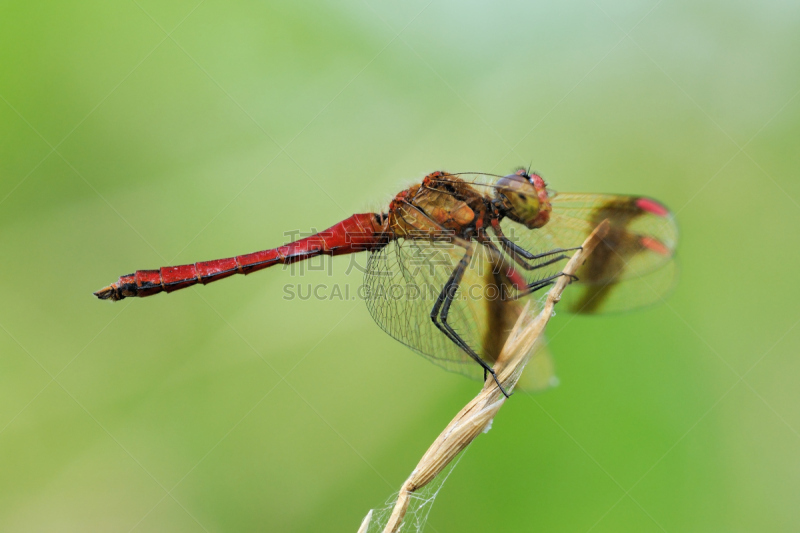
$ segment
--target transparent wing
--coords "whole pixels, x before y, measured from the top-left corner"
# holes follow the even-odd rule
[[[558,385],[559,381],[556,375],[554,361],[545,336],[541,335],[534,344],[530,358],[521,375],[514,389],[530,392],[541,392]],[[569,292],[569,288],[564,292]]]
[[[551,200],[552,210],[549,222],[542,228],[520,232],[520,241],[535,249],[564,248],[578,246],[599,223],[608,218],[611,224],[610,231],[600,248],[592,255],[595,259],[592,272],[584,270],[583,283],[601,284],[611,281],[617,282],[638,277],[653,271],[665,265],[672,259],[677,243],[677,228],[673,216],[660,203],[645,197],[599,194],[569,193],[559,193]]]
[[[664,297],[674,289],[678,278],[678,268],[675,260],[671,260],[661,267],[647,274],[618,283],[613,282],[602,284],[575,283],[565,292],[558,307],[568,312],[585,314],[621,312],[653,305],[662,302]]]
[[[622,311],[648,305],[658,301],[674,287],[678,271],[673,258],[677,244],[678,232],[674,217],[662,204],[648,197],[583,193],[554,193],[549,197],[552,209],[549,220],[543,227],[531,230],[509,219],[504,219],[500,224],[505,236],[517,245],[532,253],[537,254],[556,249],[567,249],[579,246],[600,222],[608,218],[611,225],[607,236],[577,273],[580,282],[568,291],[564,307],[573,312],[592,313]],[[478,187],[483,187],[491,198],[495,193],[495,183],[499,177],[485,174],[459,174],[460,178]],[[565,258],[544,268],[531,271],[520,270],[529,283],[560,271],[566,262]]]
[[[602,220],[608,219],[611,224],[608,234],[577,273],[579,281],[574,288],[567,292],[564,304],[568,311],[584,313],[617,312],[645,306],[660,301],[675,285],[677,270],[673,258],[678,236],[674,217],[660,204],[647,198],[632,196],[562,193],[552,199],[552,213],[549,221],[543,228],[528,230],[512,222],[508,231],[520,235],[518,245],[535,250],[578,246]]]
[[[458,240],[450,242],[427,238],[399,238],[369,256],[365,277],[365,294],[368,310],[378,325],[390,335],[444,368],[478,379],[483,379],[483,369],[460,347],[443,333],[433,322],[431,314],[438,299],[443,298],[442,291],[459,263],[466,256],[469,262],[452,300],[446,321],[464,342],[488,364],[493,365],[525,302],[525,298],[515,300],[509,297],[516,292],[506,275],[502,260],[494,251],[478,243]],[[410,208],[407,220],[421,216]]]
[[[390,335],[444,368],[478,379],[483,379],[483,370],[468,354],[436,327],[431,318],[431,313],[449,278],[467,251],[459,246],[414,239],[400,239],[369,255],[365,276],[366,302],[369,311],[376,323]],[[506,282],[501,275],[492,273],[493,254],[483,246],[472,242],[472,256],[449,309],[447,322],[471,349],[490,365],[494,363],[521,309],[521,302],[501,295],[500,291],[506,290],[506,296],[514,290],[509,286],[503,287]]]

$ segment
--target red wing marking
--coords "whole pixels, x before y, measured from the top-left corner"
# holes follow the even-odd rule
[[[644,236],[640,238],[640,243],[646,248],[659,254],[663,256],[669,257],[672,253],[668,247],[657,239],[648,236]]]
[[[658,202],[652,199],[643,197],[636,199],[636,206],[643,210],[651,213],[657,216],[664,217],[668,216],[669,210],[664,206]]]

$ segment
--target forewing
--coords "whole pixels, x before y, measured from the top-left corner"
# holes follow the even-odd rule
[[[677,244],[678,232],[674,217],[670,211],[656,200],[640,196],[587,193],[559,193],[551,192],[550,199],[552,209],[549,221],[544,227],[532,230],[507,218],[501,223],[506,236],[522,247],[534,253],[539,253],[557,248],[573,248],[581,245],[588,236],[605,218],[611,223],[611,234],[605,238],[604,245],[612,255],[619,255],[624,260],[622,268],[596,269],[594,273],[584,278],[583,283],[603,284],[610,281],[619,282],[645,275],[665,265],[672,259]],[[477,173],[461,173],[455,175],[481,190],[489,197],[494,197],[497,189],[496,184],[500,176]],[[610,256],[597,261],[611,265]]]
[[[622,312],[659,303],[675,287],[678,277],[678,268],[675,260],[671,260],[661,267],[644,275],[618,283],[597,284],[575,283],[563,294],[559,307],[569,312],[586,314]]]
[[[658,301],[674,287],[677,271],[673,258],[677,242],[678,233],[673,215],[659,202],[646,197],[587,193],[551,193],[550,200],[552,208],[549,220],[543,227],[532,230],[507,218],[502,221],[501,227],[506,236],[520,247],[534,254],[540,254],[556,249],[567,249],[580,246],[586,238],[603,220],[608,219],[610,223],[609,233],[577,273],[579,280],[567,293],[569,302],[561,306],[573,312],[590,313],[622,311],[644,306]],[[557,255],[549,255],[533,262],[540,267],[532,270],[518,269],[529,284],[559,273],[567,262],[566,258],[556,261]],[[456,175],[461,179],[484,191],[489,198],[496,196],[498,176],[478,173],[462,173]],[[502,249],[501,242],[493,237],[498,248]]]
[[[507,219],[502,224],[506,235],[520,246],[535,253],[558,248],[572,248],[580,245],[599,223],[606,219],[610,222],[609,233],[577,273],[579,280],[576,287],[567,292],[571,304],[565,305],[571,312],[592,313],[619,311],[640,307],[657,301],[673,287],[676,273],[673,257],[677,242],[677,228],[673,216],[659,203],[644,197],[595,194],[560,193],[552,199],[552,210],[550,219],[544,227],[532,230]],[[563,261],[547,268],[559,270],[563,265]]]

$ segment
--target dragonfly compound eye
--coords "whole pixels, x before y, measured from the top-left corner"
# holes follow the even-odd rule
[[[502,196],[501,201],[506,207],[506,215],[513,220],[530,228],[537,227],[540,210],[540,201],[539,194],[535,186],[529,181],[516,173],[502,178],[497,183],[497,195]]]

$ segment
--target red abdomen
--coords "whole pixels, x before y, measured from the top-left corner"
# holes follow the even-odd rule
[[[320,255],[339,255],[380,248],[388,242],[389,236],[385,231],[385,218],[373,213],[355,214],[323,231],[280,247],[228,258],[171,267],[163,267],[157,270],[142,270],[120,277],[117,282],[94,293],[99,299],[120,300],[126,297],[144,297],[164,291],[170,292],[199,283],[206,284],[236,274],[248,274],[278,264],[288,264]]]

